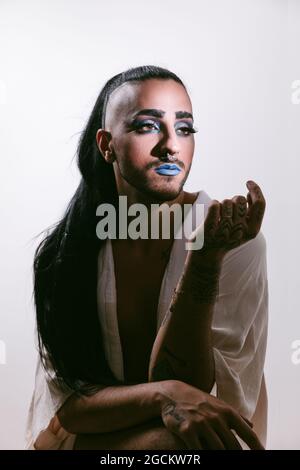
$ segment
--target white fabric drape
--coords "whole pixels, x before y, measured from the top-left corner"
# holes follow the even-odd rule
[[[219,292],[215,306],[212,329],[213,347],[215,363],[215,385],[211,393],[230,404],[246,418],[251,419],[260,400],[260,408],[267,409],[266,396],[260,396],[267,340],[268,308],[268,288],[265,238],[261,230],[256,238],[229,252],[225,257],[222,266],[219,287]],[[49,362],[49,377],[45,374],[38,357],[34,390],[29,410],[26,434],[26,449],[33,449],[35,441],[37,448],[71,449],[76,436],[68,433],[59,427],[54,415],[73,391],[57,385]],[[118,327],[113,252],[109,238],[99,252],[98,263],[98,279],[97,296],[99,319],[103,332],[105,353],[110,366],[117,378],[124,379],[122,350]],[[185,246],[189,233],[185,233],[184,239],[174,239],[169,261],[163,279],[160,292],[157,315],[157,332],[169,305],[173,292],[181,275],[187,253]],[[211,199],[202,189],[186,217],[187,225],[190,218],[195,216],[196,204],[203,204],[205,218]],[[262,413],[258,418],[257,430],[266,429],[266,413]],[[266,435],[260,430],[260,439],[265,445]],[[53,434],[53,428],[59,429],[57,434]]]

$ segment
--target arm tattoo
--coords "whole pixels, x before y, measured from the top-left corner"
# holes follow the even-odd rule
[[[163,326],[167,321],[170,317],[172,312],[173,312],[174,306],[174,302],[177,295],[178,295],[177,288],[174,288],[174,291],[172,296],[170,308],[167,311],[162,321],[161,326]]]
[[[217,296],[219,292],[219,279],[220,269],[213,267],[208,267],[204,268],[196,262],[192,262],[190,268],[190,287],[191,291],[190,293],[193,299],[198,302],[205,303],[214,304]]]

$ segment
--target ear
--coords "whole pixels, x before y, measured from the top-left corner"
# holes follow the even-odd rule
[[[111,140],[111,133],[102,129],[98,129],[96,135],[96,139],[97,145],[103,157],[107,163],[111,163],[115,160],[115,156]]]

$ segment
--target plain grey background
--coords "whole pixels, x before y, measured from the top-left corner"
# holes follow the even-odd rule
[[[246,181],[253,178],[261,187],[268,203],[262,230],[267,240],[270,306],[269,337],[266,364],[266,373],[269,401],[268,447],[273,449],[300,448],[299,411],[300,381],[300,360],[292,361],[292,343],[300,339],[299,276],[300,252],[298,248],[299,220],[299,130],[300,104],[294,90],[300,77],[300,2],[280,0],[171,0],[144,2],[140,0],[30,1],[0,0],[0,74],[1,235],[0,375],[0,449],[23,448],[26,417],[33,388],[36,353],[34,346],[34,312],[32,298],[32,260],[37,241],[32,238],[59,219],[77,186],[80,178],[73,159],[79,135],[101,88],[110,77],[130,67],[151,64],[163,66],[177,73],[187,86],[192,100],[195,124],[198,129],[193,166],[185,188],[189,191],[203,189],[212,197],[220,200],[247,192]]]

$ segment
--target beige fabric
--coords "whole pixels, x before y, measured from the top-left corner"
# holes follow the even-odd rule
[[[40,432],[37,438],[34,443],[33,448],[35,450],[42,450],[46,449],[51,450],[72,450],[75,442],[76,436],[75,434],[71,434],[64,429],[61,425],[56,415],[54,415],[46,429]]]
[[[216,383],[212,393],[232,405],[246,418],[255,420],[255,429],[264,445],[266,441],[267,411],[267,399],[263,379],[263,374],[267,337],[268,311],[268,289],[266,255],[266,242],[261,230],[256,238],[229,252],[224,258],[219,285],[219,293],[215,307],[212,329],[213,346],[216,376]],[[46,377],[38,358],[35,387],[29,411],[26,438],[26,448],[33,448],[34,441],[43,449],[60,448],[64,445],[71,446],[74,442],[74,435],[66,436],[64,430],[53,436],[50,423],[56,412],[72,392],[68,388],[61,389],[54,380],[49,363],[50,376]],[[111,241],[108,239],[98,255],[98,282],[97,295],[99,318],[104,334],[105,354],[112,369],[117,378],[124,379],[122,350],[118,327],[116,303],[116,289]],[[187,253],[185,246],[189,233],[182,239],[175,239],[163,280],[160,293],[157,316],[157,332],[169,305],[173,292],[180,277]],[[195,215],[196,204],[204,204],[204,219],[211,199],[206,192],[200,191],[192,209],[186,217],[187,225]]]

